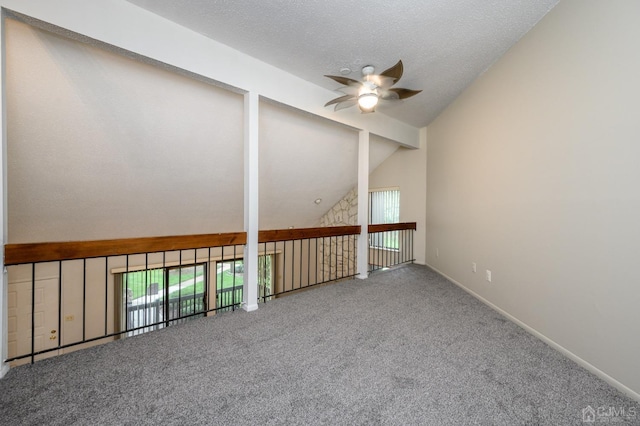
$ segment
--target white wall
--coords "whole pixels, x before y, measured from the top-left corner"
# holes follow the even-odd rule
[[[584,364],[638,399],[640,390],[640,337],[640,270],[637,263],[640,250],[640,169],[638,161],[640,154],[640,56],[638,52],[640,5],[638,1],[567,0],[562,2],[428,127],[427,206],[427,263],[582,360]],[[485,281],[485,269],[493,271],[493,283]],[[471,262],[478,264],[478,273],[471,273]]]
[[[8,198],[8,242],[60,241],[242,231],[243,190],[243,99],[240,95],[82,43],[55,35],[11,19],[6,19],[6,58]]]
[[[401,147],[374,170],[369,177],[369,188],[400,187],[400,222],[416,222],[417,229],[414,236],[414,255],[417,264],[425,264],[425,242],[426,228],[425,213],[427,194],[426,189],[427,161],[426,128],[421,129],[420,149],[410,149]]]
[[[298,228],[314,226],[330,206],[338,202],[357,182],[357,159],[358,135],[354,130],[315,116],[265,102],[260,102],[260,114],[259,175],[260,179],[259,220],[261,229],[285,229],[292,226]],[[318,198],[323,199],[319,205],[313,202]]]

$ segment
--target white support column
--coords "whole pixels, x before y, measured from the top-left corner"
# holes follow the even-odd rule
[[[247,234],[247,241],[244,251],[244,262],[243,309],[249,312],[258,309],[258,233],[259,227],[258,222],[259,180],[258,175],[259,149],[259,95],[255,92],[249,92],[244,95],[244,228]]]
[[[369,179],[369,144],[370,136],[369,132],[362,129],[359,134],[358,169],[358,223],[361,227],[361,232],[358,239],[357,258],[357,264],[358,278],[365,279],[368,277],[368,252],[369,248],[368,237],[368,201]]]
[[[7,323],[8,311],[8,284],[7,275],[4,271],[4,246],[7,242],[7,178],[6,174],[7,154],[6,120],[5,50],[4,19],[0,19],[0,73],[0,130],[1,134],[0,167],[0,175],[2,178],[2,184],[0,187],[0,278],[0,379],[9,371],[9,365],[3,362],[8,356],[8,327]]]

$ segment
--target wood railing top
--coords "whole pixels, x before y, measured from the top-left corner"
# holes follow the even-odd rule
[[[340,226],[326,227],[304,228],[283,229],[273,230],[264,230],[258,232],[258,239],[259,243],[281,241],[327,237],[347,235],[356,235],[361,233],[361,226],[357,225],[355,226]]]
[[[11,244],[5,245],[5,265],[9,265],[90,258],[139,254],[237,245],[246,245],[246,232],[153,237],[86,241],[56,242]],[[361,233],[361,226],[344,226],[267,230],[259,231],[258,236],[259,243],[340,236],[357,235]],[[391,224],[368,225],[368,233],[410,229],[416,230],[416,222]]]
[[[368,232],[370,233],[390,231],[403,230],[416,230],[416,222],[406,222],[402,223],[382,224],[376,224],[368,225]]]
[[[88,258],[169,251],[246,244],[246,232],[237,232],[235,233],[207,234],[176,236],[150,237],[123,239],[85,241],[12,244],[5,245],[5,265],[78,259]]]

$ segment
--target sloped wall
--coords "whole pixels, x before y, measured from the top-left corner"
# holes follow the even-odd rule
[[[243,177],[242,96],[75,41],[6,19],[6,68],[8,164],[8,242],[74,240],[233,231],[242,230]]]
[[[605,2],[594,0],[568,0],[562,2],[428,127],[427,206],[427,263],[556,344],[580,362],[640,398],[640,339],[636,338],[640,315],[640,273],[636,265],[640,240],[640,187],[638,105],[640,94],[640,57],[638,53],[640,3],[632,0]],[[492,270],[492,282],[485,281],[485,270]],[[477,264],[478,272],[472,272],[472,261]]]

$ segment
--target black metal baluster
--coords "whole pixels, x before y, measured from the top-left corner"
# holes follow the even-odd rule
[[[35,263],[32,263],[32,271],[31,288],[32,292],[31,303],[31,364],[33,364],[35,360],[34,358],[35,348],[35,270],[36,268]]]
[[[225,307],[229,306],[227,293],[226,295],[224,292],[224,246],[222,246],[221,249],[220,272],[220,288],[219,288],[222,300],[221,304],[224,308]],[[226,307],[223,311],[227,311]]]
[[[125,275],[124,273],[125,281],[125,287],[124,296],[126,309],[125,322],[125,330],[129,331],[129,310],[128,289],[128,285],[129,255],[126,255],[125,266]]]
[[[344,235],[342,235],[335,237],[339,240],[338,247],[339,245],[338,252],[338,263],[340,266],[340,278],[344,278],[345,274],[344,273],[345,249],[344,240]]]
[[[178,309],[177,318],[180,319],[182,318],[182,308],[181,310],[182,302],[182,263],[183,265],[182,258],[182,250],[180,250],[179,253],[179,257],[178,280]],[[180,321],[175,322],[180,324]]]
[[[108,333],[108,257],[105,256],[105,296],[104,329],[104,335],[105,337]]]
[[[318,284],[318,280],[319,276],[318,271],[318,239],[317,237],[315,238],[316,242],[316,252],[314,257],[316,258],[316,263],[314,268],[315,276],[313,280],[314,284]]]
[[[84,258],[83,261],[83,308],[82,313],[83,311],[82,328],[82,341],[84,342],[86,338],[86,258]]]
[[[307,261],[307,286],[310,286],[311,284],[310,278],[311,262],[310,264],[311,254],[310,256],[311,247],[310,238],[308,238],[307,241],[308,258]]]
[[[164,293],[163,302],[163,310],[162,314],[164,322],[165,327],[169,327],[169,319],[172,315],[170,311],[169,290],[170,285],[169,284],[169,271],[166,267],[166,251],[162,251],[162,273],[163,295]]]
[[[295,245],[296,240],[291,240],[292,250],[291,268],[292,268],[291,272],[292,286],[292,290],[296,289],[295,284],[295,270],[296,264],[295,259],[296,259],[295,255],[296,247],[296,243]],[[299,290],[300,286],[298,286]]]
[[[210,306],[210,284],[211,280],[209,274],[210,276],[211,252],[211,247],[208,247],[207,263],[207,267],[204,273],[206,274],[205,290],[204,300],[205,302],[205,309],[208,313],[211,311]]]
[[[60,347],[61,345],[61,339],[62,329],[61,331],[62,317],[63,313],[62,312],[62,261],[58,261],[58,327],[57,346]]]
[[[326,261],[326,238],[322,236],[322,282],[325,282]]]
[[[197,249],[194,249],[194,272],[193,283],[194,287],[193,292],[193,308],[192,312],[193,314],[197,313],[196,304],[195,305],[196,298],[197,278],[197,271],[198,267],[197,260]]]
[[[303,259],[302,261],[303,255],[303,240],[301,239],[299,240],[300,244],[300,253],[299,272],[299,288],[302,288],[302,284],[303,282],[302,278],[303,272]]]
[[[240,295],[241,297],[238,301],[238,296],[237,294],[238,290],[236,282],[236,276],[235,271],[237,263],[236,247],[234,245],[233,260],[233,267],[232,271],[233,283],[234,292],[233,290],[233,303],[235,308],[239,308],[243,300],[243,290]],[[243,254],[243,272],[244,270],[245,263],[244,260],[244,252]],[[244,277],[244,271],[243,273],[243,279]],[[243,282],[244,284],[244,279]]]
[[[283,279],[283,286],[282,291],[284,292],[288,291],[286,289],[286,241],[284,241],[283,244],[283,275],[282,273]]]
[[[149,276],[148,265],[148,253],[145,253],[145,267],[143,273],[143,283],[145,294],[144,301],[145,299],[145,308],[143,313],[144,321],[144,325],[148,326],[152,321],[150,314],[150,298],[148,280]],[[146,328],[142,331],[145,332],[152,330],[149,328]]]
[[[240,286],[238,291],[240,297],[236,299],[236,286],[235,282],[236,276],[236,267],[237,251],[237,247],[235,244],[233,247],[234,269],[233,267],[234,289],[234,305],[236,304],[236,300],[238,300],[237,305],[240,306],[243,301],[244,297],[244,286]],[[243,284],[244,282],[244,269],[246,265],[245,263],[244,252],[243,257],[242,263],[243,267]]]

